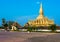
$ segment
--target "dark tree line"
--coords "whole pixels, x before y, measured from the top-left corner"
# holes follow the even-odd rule
[[[52,31],[50,32],[56,32],[56,24],[54,24],[47,27],[43,27],[43,26],[38,27],[34,26],[34,27],[29,26],[27,27],[27,31],[31,31],[30,32],[33,30],[43,29],[47,29]]]
[[[0,29],[5,29],[6,30],[11,29],[11,25],[15,22],[13,21],[6,21],[5,18],[2,18],[2,26],[0,26]]]
[[[11,30],[13,25],[17,28],[17,29],[22,28],[17,22],[11,21],[6,21],[6,19],[4,18],[2,18],[2,26],[0,26],[0,29]]]

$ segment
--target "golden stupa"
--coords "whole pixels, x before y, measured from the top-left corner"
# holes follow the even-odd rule
[[[39,16],[34,20],[33,21],[29,21],[25,26],[29,26],[33,27],[34,26],[38,27],[43,26],[49,26],[54,24],[54,21],[52,20],[50,20],[44,16],[43,11],[42,4],[41,2],[40,7]]]

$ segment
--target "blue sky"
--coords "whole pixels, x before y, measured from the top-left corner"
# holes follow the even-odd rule
[[[32,20],[36,18],[39,14],[40,4],[42,2],[44,13],[44,15],[50,19],[54,20],[55,24],[60,25],[60,16],[59,18],[60,14],[60,0],[0,0],[0,25],[1,23],[1,19],[4,18],[8,21],[9,20],[15,21],[19,23],[21,25],[23,25],[30,20]]]

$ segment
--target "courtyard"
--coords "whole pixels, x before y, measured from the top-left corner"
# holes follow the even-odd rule
[[[6,32],[2,31],[4,32],[0,32],[0,42],[60,42],[60,33],[48,33],[36,32],[28,32],[30,33],[26,32],[13,32],[15,31],[11,32]]]

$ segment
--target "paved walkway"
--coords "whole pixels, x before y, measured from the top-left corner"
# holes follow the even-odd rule
[[[60,34],[58,33],[46,33],[34,32],[30,33],[26,32],[0,32],[0,42],[60,42]]]

